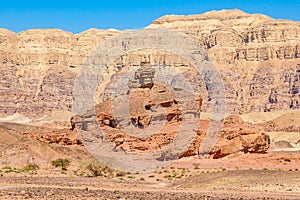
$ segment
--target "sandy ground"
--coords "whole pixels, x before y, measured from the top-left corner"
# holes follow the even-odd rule
[[[127,180],[97,178],[79,177],[50,177],[52,178],[34,176],[28,177],[24,177],[4,176],[0,178],[0,199],[188,199],[282,199],[300,199],[300,173],[293,171],[238,170],[231,170],[217,172],[203,173],[179,180],[166,182],[160,181],[142,181],[133,179]]]
[[[125,176],[109,178],[99,177],[85,177],[74,174],[74,171],[70,170],[65,174],[61,174],[59,170],[39,170],[38,174],[20,173],[6,173],[2,172],[0,178],[0,199],[113,199],[165,199],[191,200],[197,199],[300,199],[300,152],[270,152],[267,154],[239,154],[220,159],[200,158],[197,157],[185,158],[178,160],[171,165],[158,168],[154,171],[150,172],[127,172]]]
[[[292,112],[290,111],[284,111],[285,110],[281,111],[265,112],[253,112],[245,114],[240,115],[245,122],[251,122],[249,123],[257,124],[273,120],[287,113]]]
[[[0,200],[5,199],[116,199],[179,199],[191,200],[196,199],[300,199],[300,152],[295,148],[291,151],[274,151],[271,147],[267,154],[247,154],[239,153],[219,159],[192,157],[179,159],[168,166],[159,167],[151,172],[127,172],[125,176],[112,178],[96,177],[84,177],[75,172],[80,164],[75,161],[84,158],[88,158],[88,154],[83,147],[70,148],[53,145],[42,144],[30,139],[21,137],[18,131],[31,131],[32,126],[19,125],[6,123],[2,124],[2,132],[0,139],[0,147],[4,150],[0,151],[2,166],[7,165],[14,167],[23,167],[27,157],[34,155],[36,161],[41,167],[37,174],[11,172],[7,174],[4,169],[0,167]],[[73,165],[65,174],[61,174],[60,170],[49,168],[49,161],[63,156],[70,159]],[[270,136],[272,142],[284,140],[295,144],[300,138],[298,133],[272,132]],[[268,114],[260,115],[259,122],[272,120],[283,114],[281,112],[273,115]],[[254,119],[258,120],[256,114],[244,116],[250,121]],[[43,131],[43,127],[38,130]],[[24,163],[20,164],[23,159]]]
[[[273,143],[277,141],[286,141],[292,143],[298,143],[296,142],[300,141],[300,132],[268,132],[266,133],[270,136],[271,142],[272,143]]]
[[[231,155],[220,159],[206,159],[204,158],[200,159],[196,157],[183,158],[173,163],[172,166],[178,167],[182,168],[182,167],[191,169],[200,168],[197,170],[203,171],[208,170],[210,171],[215,170],[217,171],[221,169],[226,170],[233,170],[237,169],[242,170],[254,169],[259,170],[283,170],[300,171],[300,151],[270,151],[266,154],[243,154],[243,153]]]

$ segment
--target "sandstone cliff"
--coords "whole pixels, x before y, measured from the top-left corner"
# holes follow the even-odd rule
[[[299,60],[300,40],[299,36],[300,26],[298,22],[283,20],[275,20],[267,16],[256,14],[250,15],[239,10],[225,11],[218,12],[214,11],[200,15],[184,16],[164,16],[154,21],[148,28],[166,28],[183,32],[195,38],[208,52],[210,58],[222,73],[225,84],[229,112],[234,113],[254,111],[268,111],[280,109],[292,109],[299,108]]]
[[[1,77],[0,82],[0,93],[2,98],[0,100],[0,116],[2,117],[18,113],[34,119],[50,116],[52,112],[59,111],[71,111],[72,103],[72,93],[74,81],[83,61],[90,51],[107,38],[119,32],[113,30],[103,31],[92,29],[76,35],[60,30],[52,29],[37,30],[35,29],[18,33],[18,34],[2,29],[0,31],[0,45],[1,49],[0,68]]]
[[[214,11],[198,15],[186,16],[164,16],[154,21],[148,28],[165,28],[179,31],[189,35],[199,42],[208,53],[209,57],[221,72],[225,84],[228,113],[243,113],[253,111],[269,111],[281,109],[294,109],[299,108],[300,50],[300,23],[284,20],[275,20],[267,16],[256,14],[248,14],[238,10],[229,11]],[[0,84],[0,118],[17,113],[33,119],[46,117],[57,111],[71,111],[72,105],[72,90],[75,78],[79,71],[87,55],[103,41],[108,38],[120,33],[120,31],[112,30],[101,30],[91,29],[79,34],[74,34],[55,29],[49,29],[39,30],[35,29],[16,33],[1,28],[0,33],[0,71],[1,75]],[[185,68],[190,65],[186,61],[171,52],[163,52],[155,50],[147,50],[129,53],[116,60],[109,69],[109,78],[122,66],[133,66],[145,61],[156,64]],[[205,83],[201,80],[200,92],[203,99],[203,111],[208,110],[210,100],[206,90]]]

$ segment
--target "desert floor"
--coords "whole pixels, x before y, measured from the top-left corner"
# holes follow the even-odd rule
[[[0,199],[165,199],[262,199],[300,199],[300,172],[287,170],[256,170],[252,169],[244,170],[218,170],[214,169],[208,170],[199,169],[187,170],[186,175],[180,178],[163,179],[163,175],[167,173],[171,174],[177,170],[183,170],[172,167],[162,169],[160,174],[159,171],[126,175],[120,178],[87,177],[73,176],[67,175],[55,176],[51,175],[47,176],[43,175],[17,174],[3,174],[0,178]]]

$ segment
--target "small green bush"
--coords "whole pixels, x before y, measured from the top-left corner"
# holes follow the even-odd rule
[[[20,171],[17,170],[12,168],[12,167],[9,166],[6,166],[2,167],[2,168],[5,173],[18,172]]]
[[[30,163],[28,164],[22,168],[22,171],[26,172],[30,172],[37,173],[37,169],[38,170],[41,168],[39,166],[33,163]]]
[[[4,166],[4,167],[1,168],[7,170],[12,170],[12,167],[8,166]]]
[[[86,161],[86,166],[84,167],[88,170],[91,175],[96,177],[99,176],[104,176],[106,172],[110,171],[109,170],[108,166],[105,166],[104,164],[97,160],[91,159],[93,160],[90,160]]]
[[[62,158],[55,160],[51,161],[52,166],[56,167],[60,167],[62,171],[66,171],[68,166],[69,166],[71,162],[67,159],[63,159]]]
[[[88,176],[98,177],[99,176],[111,178],[115,176],[115,172],[116,174],[116,176],[119,177],[125,176],[125,173],[120,171],[113,170],[112,168],[98,160],[94,158],[90,158],[92,159],[87,159],[80,162],[80,170]]]

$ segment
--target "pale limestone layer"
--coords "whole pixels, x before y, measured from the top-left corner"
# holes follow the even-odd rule
[[[154,21],[148,28],[164,28],[181,31],[195,38],[207,51],[210,58],[223,74],[226,89],[228,108],[229,113],[235,112],[245,113],[251,111],[267,111],[283,109],[291,109],[299,108],[299,97],[300,55],[300,23],[286,20],[275,20],[269,17],[257,14],[251,15],[238,10],[225,11],[213,11],[201,15],[181,16],[164,16]]]
[[[22,32],[17,34],[3,29],[0,32],[1,61],[0,66],[1,71],[0,90],[1,97],[0,108],[0,116],[6,116],[18,113],[33,118],[38,118],[47,116],[51,116],[52,112],[64,110],[65,111],[71,111],[72,103],[72,92],[74,81],[87,55],[99,44],[106,39],[118,33],[118,31],[104,31],[92,29],[76,35],[60,30],[54,29],[49,29],[41,30],[35,29]]]

